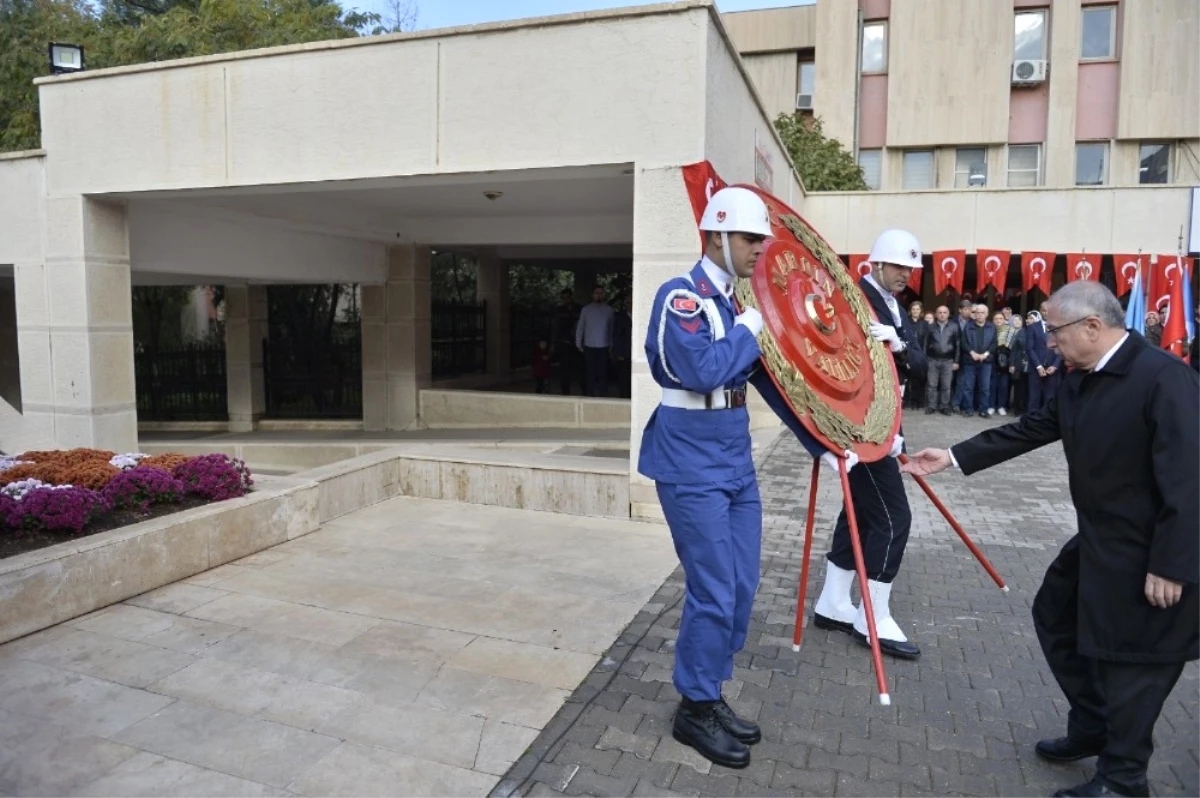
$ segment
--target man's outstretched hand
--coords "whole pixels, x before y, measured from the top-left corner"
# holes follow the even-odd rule
[[[949,450],[943,449],[924,449],[914,454],[909,456],[909,462],[900,464],[900,469],[902,473],[924,476],[938,473],[951,465]]]

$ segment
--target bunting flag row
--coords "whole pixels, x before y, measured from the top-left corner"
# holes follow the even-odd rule
[[[1159,255],[1152,264],[1150,254],[1113,254],[1117,297],[1124,296],[1141,274],[1147,303],[1152,309],[1168,302],[1172,275],[1176,271],[1191,277],[1194,264],[1192,258],[1175,255]],[[967,253],[963,250],[942,250],[931,253],[934,294],[940,294],[950,287],[963,294]],[[991,285],[999,295],[1005,292],[1012,251],[981,249],[975,252],[977,269],[975,293],[980,293]],[[1047,297],[1051,292],[1053,269],[1057,252],[1025,251],[1020,253],[1022,290],[1027,293],[1036,287]],[[1088,280],[1099,281],[1103,255],[1088,253],[1066,253],[1066,281]],[[871,265],[867,254],[848,255],[847,267],[857,279],[871,272]],[[922,291],[922,269],[914,269],[908,286],[919,295]]]

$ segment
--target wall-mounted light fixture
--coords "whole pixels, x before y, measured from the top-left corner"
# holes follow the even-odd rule
[[[71,44],[51,42],[48,47],[49,64],[52,74],[58,74],[78,72],[84,70],[84,51],[82,46]]]

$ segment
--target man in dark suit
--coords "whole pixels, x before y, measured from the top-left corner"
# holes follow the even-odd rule
[[[903,449],[903,436],[897,435],[890,456],[872,463],[863,463],[848,473],[868,578],[869,593],[882,651],[897,657],[916,659],[921,653],[917,646],[909,642],[889,612],[890,590],[903,556],[911,525],[910,510],[896,458]],[[926,372],[927,362],[916,335],[916,329],[894,296],[906,288],[912,269],[922,266],[920,244],[910,232],[890,229],[879,236],[869,255],[873,270],[858,283],[879,321],[871,323],[871,335],[891,350],[902,389],[912,375]],[[825,581],[814,610],[814,624],[820,628],[848,632],[864,645],[869,644],[864,606],[855,607],[851,600],[851,586],[855,578],[855,566],[845,508],[838,518],[827,559]]]
[[[1124,329],[1124,314],[1114,295],[1100,283],[1077,280],[1054,294],[1045,313],[1049,346],[1073,369],[1041,410],[1031,410],[1018,422],[986,431],[947,450],[922,450],[902,470],[912,474],[932,474],[955,464],[967,476],[1061,439],[1066,456],[1071,496],[1077,511],[1078,533],[1068,541],[1050,567],[1033,604],[1033,620],[1046,660],[1070,704],[1065,737],[1038,742],[1036,752],[1045,759],[1064,763],[1098,755],[1095,777],[1089,782],[1057,792],[1055,796],[1148,796],[1147,767],[1153,748],[1152,731],[1164,703],[1188,662],[1200,658],[1200,535],[1200,512],[1195,495],[1200,476],[1200,379],[1184,362]]]
[[[1040,312],[1031,311],[1026,328],[1026,352],[1028,359],[1028,393],[1027,412],[1036,411],[1046,404],[1054,393],[1058,385],[1062,361],[1057,351],[1047,345],[1047,322],[1043,319],[1049,303],[1042,303]]]

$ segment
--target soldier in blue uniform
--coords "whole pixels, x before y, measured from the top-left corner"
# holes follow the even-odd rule
[[[662,389],[662,400],[647,422],[638,459],[638,472],[653,480],[686,578],[686,596],[677,645],[673,683],[683,698],[674,720],[673,736],[715,763],[732,768],[745,768],[750,762],[749,746],[762,739],[758,725],[738,718],[722,697],[721,684],[732,677],[734,655],[744,647],[760,571],[762,507],[753,463],[745,385],[752,381],[811,453],[836,469],[836,459],[806,432],[786,406],[769,377],[758,369],[760,350],[756,339],[764,321],[753,307],[737,315],[732,296],[735,279],[750,277],[771,233],[766,205],[754,192],[731,186],[712,195],[699,226],[705,233],[705,255],[688,273],[664,282],[655,296],[644,346],[652,375]]]

